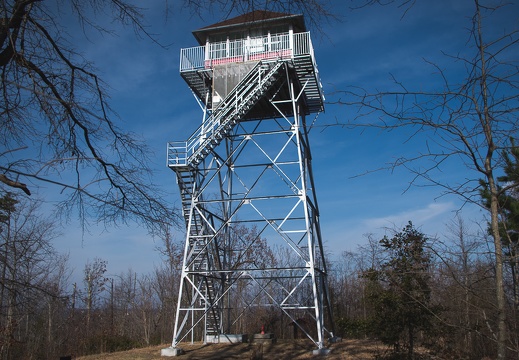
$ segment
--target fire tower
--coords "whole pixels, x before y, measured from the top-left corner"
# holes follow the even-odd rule
[[[316,117],[323,109],[323,94],[310,36],[305,27],[303,16],[263,11],[255,11],[192,32],[201,46],[180,50],[180,73],[191,89],[203,111],[201,126],[185,141],[168,143],[167,164],[175,172],[180,190],[186,235],[181,279],[172,347],[162,355],[171,355],[181,341],[228,342],[243,341],[243,334],[260,332],[261,326],[292,326],[314,342],[318,351],[325,351],[324,337],[334,337],[327,285],[327,272],[320,229],[318,208],[312,172],[308,116]],[[255,329],[246,328],[251,319],[255,319]]]

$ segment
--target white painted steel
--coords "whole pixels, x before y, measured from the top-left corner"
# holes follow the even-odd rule
[[[287,316],[319,349],[323,349],[325,333],[333,335],[333,323],[325,324],[325,308],[332,321],[326,279],[326,268],[309,154],[308,130],[305,120],[306,109],[302,94],[308,81],[300,86],[300,93],[294,93],[294,82],[299,81],[289,69],[294,63],[292,58],[297,55],[310,56],[316,72],[309,33],[288,34],[229,41],[197,48],[183,49],[181,53],[181,71],[212,66],[216,61],[257,58],[261,60],[218,107],[186,141],[168,143],[167,165],[176,172],[181,192],[183,210],[186,221],[186,238],[179,297],[174,330],[173,348],[188,338],[205,340],[230,331],[231,327],[238,326],[250,307],[275,307]],[[251,250],[262,237],[287,252],[281,263],[260,266],[255,263],[232,265],[233,254]],[[283,93],[272,87],[270,105],[280,113],[272,119],[239,121],[259,98],[273,86],[283,87]],[[232,242],[232,236],[239,226],[256,227],[257,237],[237,248]],[[299,323],[303,315],[315,323],[314,331],[307,329]],[[241,293],[242,299],[235,298],[238,286],[246,286],[249,292]],[[278,53],[276,60],[264,61],[274,52]],[[286,113],[281,110],[290,104],[291,109]],[[286,98],[278,98],[278,93],[288,94]],[[289,55],[286,59],[279,54]]]
[[[286,33],[267,36],[210,43],[206,45],[181,49],[180,56],[180,72],[196,70],[197,69],[210,68],[216,64],[254,60],[263,60],[281,58],[289,58],[302,55],[313,55],[313,48],[310,36],[310,32],[304,32],[300,33],[294,33],[292,39],[290,33]]]

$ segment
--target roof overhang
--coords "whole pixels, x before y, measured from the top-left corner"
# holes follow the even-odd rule
[[[278,23],[288,23],[292,24],[295,32],[305,32],[306,28],[303,15],[301,14],[289,14],[266,11],[254,11],[249,13],[225,20],[194,31],[192,32],[200,45],[205,45],[207,37],[212,34],[215,34],[229,32],[242,28],[255,28],[267,26],[273,26]]]

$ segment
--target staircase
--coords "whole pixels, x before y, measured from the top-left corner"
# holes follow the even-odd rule
[[[310,56],[305,55],[303,56],[296,56],[293,60],[297,77],[301,86],[304,86],[304,97],[306,105],[305,109],[307,114],[316,113],[320,112],[324,110],[322,89],[317,68]]]
[[[279,77],[281,68],[286,63],[282,61],[276,62],[259,62],[224,99],[205,122],[190,138],[186,143],[187,156],[185,165],[196,166],[205,158],[210,151],[220,144],[221,140],[227,136],[233,128],[248,112],[270,88],[276,81]]]
[[[220,309],[218,305],[218,300],[220,293],[220,279],[210,272],[219,266],[219,261],[214,243],[207,242],[215,235],[205,224],[206,220],[195,208],[195,199],[201,200],[197,186],[201,184],[197,167],[213,149],[219,145],[224,138],[230,134],[236,124],[245,117],[248,113],[274,85],[282,75],[286,61],[260,61],[223,100],[199,129],[184,143],[168,143],[168,164],[176,173],[182,201],[183,216],[188,227],[189,247],[185,265],[195,277],[199,283],[199,290],[206,298],[206,302],[202,298],[199,305],[206,308],[206,336],[217,336],[220,332]]]
[[[205,327],[207,336],[213,336],[218,335],[218,328],[220,321],[219,309],[215,306],[215,297],[217,296],[212,279],[202,275],[208,274],[212,266],[212,262],[210,258],[210,252],[207,245],[208,230],[204,224],[204,220],[198,212],[193,208],[193,195],[196,191],[195,187],[196,181],[196,171],[189,167],[185,167],[180,171],[176,172],[182,200],[182,210],[186,225],[189,225],[189,248],[185,266],[194,274],[195,282],[198,283],[198,287],[205,298],[194,295],[198,298],[196,306],[207,310]]]
[[[206,314],[206,336],[210,337],[219,335],[222,329],[221,326],[221,313],[220,315],[221,308],[216,303],[216,306],[210,306],[210,304],[215,304],[216,300],[215,296],[218,296],[220,292],[214,288],[215,282],[209,278],[205,278],[205,286],[206,296],[208,299],[208,306]]]
[[[181,72],[182,78],[189,84],[192,91],[201,101],[205,102],[206,94],[211,87],[212,77],[212,70],[208,69],[197,69],[199,70],[187,71]],[[209,109],[212,106],[211,101],[212,101],[210,96],[206,105]]]

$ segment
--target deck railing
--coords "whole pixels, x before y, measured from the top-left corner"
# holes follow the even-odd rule
[[[181,49],[180,58],[180,72],[196,70],[206,68],[220,64],[253,60],[260,60],[278,58],[289,58],[301,55],[311,55],[313,59],[313,48],[309,32],[291,34],[287,33],[261,37],[255,37],[230,41],[211,43],[205,46],[201,46]]]
[[[314,75],[321,93],[321,88],[318,69],[315,63],[314,52],[309,32],[296,33],[291,36],[287,33],[268,37],[251,38],[211,44],[207,46],[201,46],[181,49],[180,64],[180,71],[183,72],[210,68],[214,65],[252,60],[290,59],[299,56],[310,56],[314,67]],[[189,158],[203,142],[207,136],[211,135],[220,124],[220,118],[211,117],[192,134],[187,141],[169,142],[167,148],[167,162],[169,167],[186,166]]]

